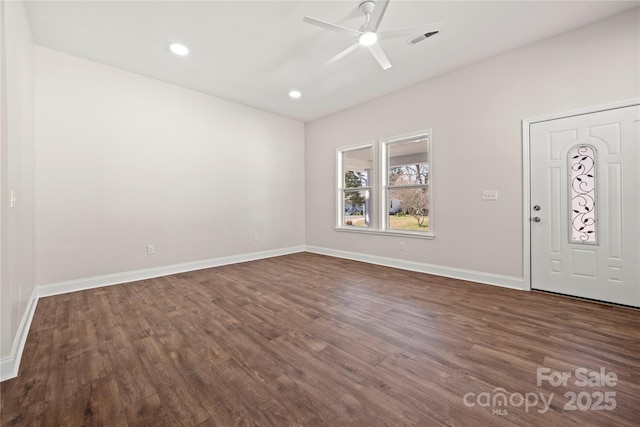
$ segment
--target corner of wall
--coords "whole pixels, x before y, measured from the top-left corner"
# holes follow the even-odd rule
[[[16,357],[15,350],[24,328],[25,317],[34,305],[33,298],[26,301],[25,296],[33,293],[35,286],[35,195],[34,58],[34,51],[31,32],[24,1],[4,2],[0,5],[1,15],[0,19],[2,51],[0,63],[1,86],[0,127],[1,138],[0,151],[1,172],[0,177],[1,196],[0,221],[1,270],[0,289],[1,299],[0,327],[0,356],[3,378],[8,361]]]
[[[28,334],[33,318],[39,297],[35,288],[31,296],[28,301],[24,312],[17,330],[17,333],[13,341],[10,355],[4,357],[0,359],[0,381],[4,381],[16,377],[18,374],[20,363]]]

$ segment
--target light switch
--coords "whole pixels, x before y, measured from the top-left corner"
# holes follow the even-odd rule
[[[12,190],[10,193],[10,208],[14,208],[16,206],[17,202],[18,199],[16,194],[15,191]]]

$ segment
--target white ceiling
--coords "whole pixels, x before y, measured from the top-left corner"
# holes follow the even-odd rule
[[[28,1],[27,6],[36,44],[271,112],[304,121],[308,121],[386,94],[466,65],[533,42],[553,36],[638,6],[640,1],[411,1],[391,0],[379,31],[439,21],[443,23],[440,33],[414,46],[407,44],[408,37],[380,42],[393,66],[384,72],[363,47],[328,67],[322,63],[354,42],[349,36],[325,30],[302,22],[305,15],[356,29],[365,21],[358,9],[359,1],[50,1]],[[177,57],[166,49],[171,42],[180,42],[190,47],[189,57]],[[293,88],[302,91],[303,97],[293,101],[286,94]]]

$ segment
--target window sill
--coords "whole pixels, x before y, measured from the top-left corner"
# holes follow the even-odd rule
[[[367,228],[343,226],[339,226],[334,229],[339,232],[359,233],[364,234],[382,235],[391,236],[398,236],[410,238],[415,238],[422,239],[431,240],[435,238],[435,234],[432,232],[415,232],[407,231],[385,230],[367,229]]]

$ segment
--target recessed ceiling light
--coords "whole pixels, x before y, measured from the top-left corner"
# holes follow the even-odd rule
[[[363,45],[364,46],[368,46],[372,45],[376,43],[378,38],[376,33],[368,31],[361,34],[358,38],[359,44]]]
[[[169,48],[174,54],[182,56],[186,56],[189,52],[188,48],[185,46],[181,44],[177,43],[172,43],[169,47]]]
[[[289,92],[289,97],[296,99],[300,98],[301,96],[301,92],[297,90],[293,90]]]

